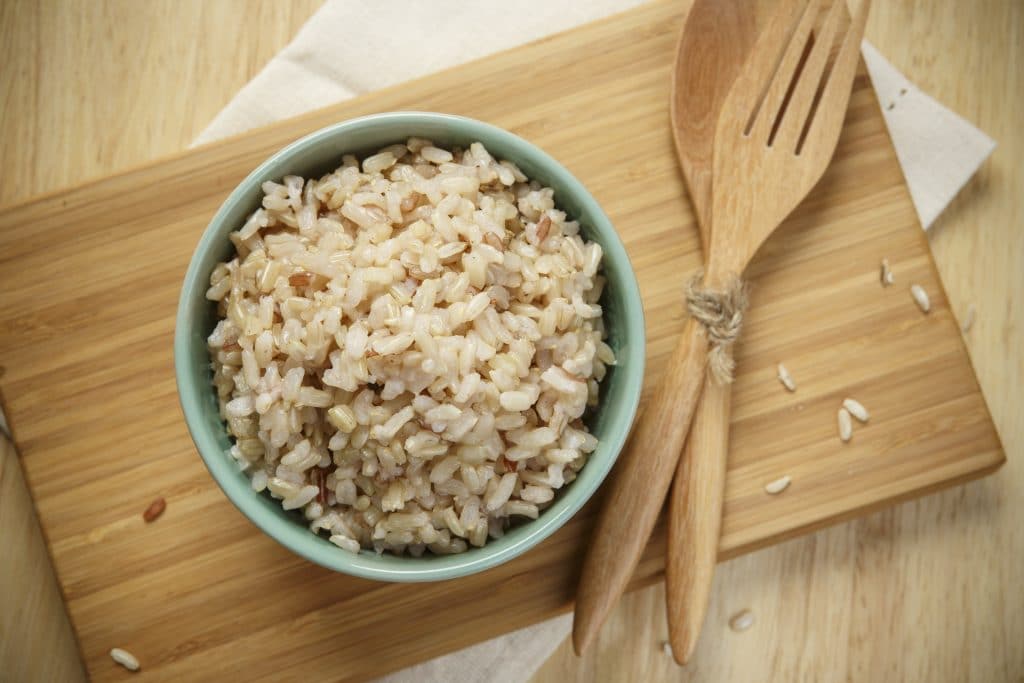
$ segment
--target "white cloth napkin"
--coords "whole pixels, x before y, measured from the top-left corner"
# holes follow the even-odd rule
[[[927,230],[995,148],[995,141],[961,117],[921,91],[883,57],[873,45],[864,40],[862,52],[914,204],[922,226]]]
[[[370,3],[353,0],[328,0],[301,29],[295,39],[246,86],[196,139],[196,145],[208,142],[494,53],[634,7],[644,0],[589,0],[585,3],[554,0],[518,0],[491,2],[378,0]],[[985,134],[916,88],[867,42],[862,49],[921,222],[927,228],[994,149],[995,143]],[[528,679],[568,635],[572,623],[569,614],[385,676],[386,683],[450,682],[455,683],[520,683]]]

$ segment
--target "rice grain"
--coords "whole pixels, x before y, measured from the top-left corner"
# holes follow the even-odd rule
[[[838,411],[837,415],[839,436],[843,442],[849,442],[852,437],[852,425],[851,414],[845,407],[841,407]]]
[[[149,523],[154,521],[163,514],[166,507],[166,500],[162,497],[158,497],[146,509],[143,514],[144,522]]]
[[[930,310],[930,300],[926,291],[919,284],[912,284],[911,291],[912,296],[920,309],[927,314]]]
[[[888,287],[894,283],[894,275],[891,270],[889,262],[887,258],[883,258],[881,262],[880,271],[880,281],[883,287]]]
[[[777,376],[779,380],[788,391],[795,392],[796,388],[795,382],[786,367],[780,362],[777,367]]]
[[[867,423],[869,419],[869,414],[865,407],[857,400],[850,398],[846,398],[843,402],[843,407],[854,417],[859,421],[863,423]]]
[[[115,647],[110,650],[109,654],[114,661],[129,671],[138,671],[140,668],[140,664],[137,658],[132,654],[124,649]]]
[[[776,495],[787,489],[791,482],[791,478],[788,474],[765,485],[764,490],[769,494]]]
[[[966,334],[973,326],[975,320],[976,312],[975,304],[971,303],[967,307],[961,327],[963,333]]]
[[[730,629],[736,632],[742,632],[747,630],[754,624],[754,617],[752,613],[749,609],[744,609],[732,616],[729,621]]]

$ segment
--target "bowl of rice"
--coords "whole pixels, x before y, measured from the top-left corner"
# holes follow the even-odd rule
[[[199,241],[185,277],[177,314],[174,349],[179,396],[189,431],[208,469],[232,503],[266,534],[301,556],[328,568],[356,576],[387,581],[429,581],[460,577],[498,565],[532,548],[560,528],[595,492],[623,447],[639,403],[646,349],[640,292],[625,250],[607,216],[580,182],[545,152],[505,130],[471,119],[436,113],[396,112],[345,121],[304,137],[275,154],[249,175],[222,204]]]

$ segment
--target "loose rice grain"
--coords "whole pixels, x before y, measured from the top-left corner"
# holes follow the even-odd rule
[[[925,289],[917,284],[912,284],[911,289],[911,293],[913,298],[923,313],[929,313],[930,309],[930,299]]]
[[[976,306],[972,303],[967,307],[961,327],[962,332],[965,334],[973,327],[976,315]]]
[[[140,668],[140,663],[136,657],[131,653],[121,648],[111,648],[109,653],[112,659],[118,664],[130,671],[138,671]]]
[[[843,407],[854,417],[859,421],[863,423],[867,423],[869,419],[869,414],[866,408],[857,400],[850,398],[846,398],[843,402]]]
[[[788,391],[793,392],[796,390],[796,384],[788,370],[781,362],[777,366],[777,376],[779,380]]]
[[[852,437],[852,426],[851,413],[844,407],[840,407],[837,413],[838,430],[840,439],[844,442],[848,442]]]
[[[729,621],[729,625],[732,630],[736,632],[742,632],[750,628],[754,622],[754,617],[752,612],[748,609],[744,609],[732,616]]]
[[[146,509],[143,514],[144,522],[149,523],[154,521],[162,515],[166,508],[166,500],[162,497],[157,497]]]
[[[766,492],[771,495],[776,495],[788,488],[792,480],[789,475],[785,475],[765,485],[764,488]]]

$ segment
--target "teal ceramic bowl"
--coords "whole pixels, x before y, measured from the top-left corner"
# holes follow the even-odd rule
[[[527,551],[555,532],[586,503],[607,475],[627,437],[638,406],[645,360],[645,333],[640,293],[627,254],[609,219],[583,185],[559,163],[532,144],[500,128],[466,118],[435,113],[401,112],[378,114],[339,123],[310,134],[279,151],[253,171],[226,199],[201,237],[186,274],[177,313],[174,346],[176,376],[180,400],[189,431],[209,471],[234,505],[266,534],[299,555],[322,566],[354,576],[392,582],[432,581],[461,577],[499,565]],[[539,518],[515,525],[505,536],[458,555],[409,557],[363,551],[355,555],[310,532],[300,514],[284,511],[276,500],[252,490],[247,479],[227,453],[232,442],[219,415],[205,339],[215,326],[215,307],[204,298],[213,266],[231,257],[233,247],[228,238],[261,203],[261,183],[288,175],[317,176],[339,166],[343,154],[370,152],[412,136],[426,137],[445,147],[481,141],[494,157],[513,161],[530,177],[555,190],[555,204],[579,221],[586,238],[599,242],[604,250],[603,271],[608,281],[602,301],[609,340],[618,360],[601,384],[601,403],[587,418],[590,429],[599,438],[599,446],[575,481],[566,486]]]

